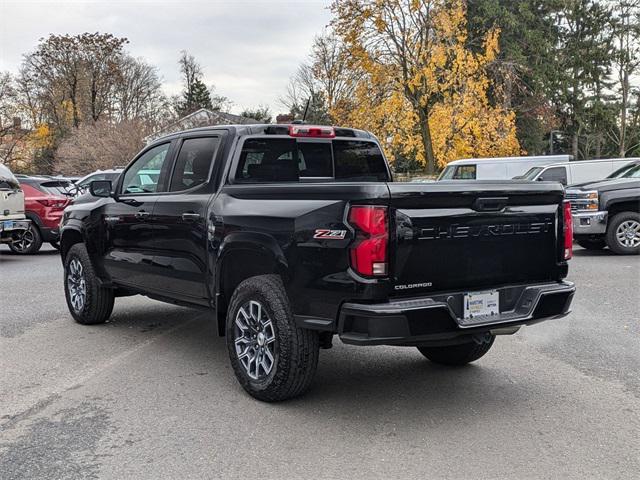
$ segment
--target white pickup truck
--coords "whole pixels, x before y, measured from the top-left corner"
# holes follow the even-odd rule
[[[29,220],[25,218],[24,198],[24,194],[17,179],[5,165],[0,164],[0,243],[10,243],[19,239],[29,227]]]

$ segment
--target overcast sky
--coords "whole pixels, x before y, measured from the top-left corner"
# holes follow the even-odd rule
[[[278,101],[284,92],[289,78],[307,57],[314,36],[321,33],[330,20],[329,0],[228,0],[188,1],[144,0],[62,1],[0,0],[0,71],[17,72],[23,54],[33,50],[40,38],[52,33],[106,32],[129,38],[128,50],[133,56],[144,57],[149,63],[158,66],[167,94],[179,93],[181,87],[177,62],[180,51],[184,49],[193,54],[203,67],[206,85],[215,85],[217,93],[228,97],[235,103],[231,111],[237,113],[244,108],[266,103],[276,115],[283,110]]]

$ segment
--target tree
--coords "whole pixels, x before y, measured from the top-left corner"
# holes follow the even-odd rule
[[[150,125],[139,119],[116,122],[101,121],[94,123],[87,123],[72,131],[70,135],[62,141],[57,151],[55,167],[55,171],[65,174],[78,175],[86,174],[98,169],[107,169],[125,165],[141,150],[145,143],[145,136],[151,133]]]
[[[124,55],[119,64],[119,76],[114,88],[112,99],[112,109],[116,120],[123,121],[140,118],[153,122],[158,122],[165,112],[167,99],[162,92],[160,79],[156,67],[148,64],[142,59]]]
[[[242,111],[240,114],[243,117],[253,119],[257,121],[263,123],[271,123],[272,119],[272,115],[268,106],[260,105],[253,109],[249,108]]]
[[[617,142],[618,148],[617,153],[619,157],[625,157],[629,148],[632,144],[628,134],[629,113],[632,94],[632,75],[637,74],[640,63],[640,0],[620,0],[618,7],[613,9],[614,16],[612,22],[615,51],[613,64],[616,86],[616,91],[620,96],[620,100]]]
[[[532,155],[541,154],[548,148],[548,133],[558,127],[554,107],[549,100],[550,95],[555,87],[554,80],[559,71],[555,53],[559,34],[555,19],[558,6],[558,1],[540,0],[475,0],[467,2],[468,38],[467,44],[474,52],[481,52],[485,33],[492,28],[500,28],[499,51],[494,61],[487,66],[487,73],[491,82],[487,93],[491,101],[502,105],[505,109],[514,111],[518,140],[524,151]]]
[[[350,94],[353,88],[355,80],[355,72],[350,63],[350,55],[344,43],[333,32],[315,37],[310,58],[310,63],[306,70],[305,75],[311,74],[313,78],[314,91],[322,92],[330,116],[334,118],[340,116],[340,111],[350,108],[351,102]]]
[[[67,118],[66,111],[70,111],[73,127],[78,127],[83,120],[98,121],[108,108],[113,88],[118,78],[118,65],[123,53],[123,46],[129,41],[125,38],[119,38],[110,34],[84,33],[76,36],[51,34],[48,38],[42,39],[34,52],[26,56],[23,74],[27,77],[26,81],[38,86],[38,93],[49,110],[48,115],[61,131],[68,126],[62,123]]]
[[[286,94],[280,98],[280,102],[296,120],[304,120],[309,123],[324,125],[333,123],[325,100],[325,96],[321,89],[320,83],[315,78],[312,66],[308,63],[305,63],[300,66],[295,74],[291,78],[287,87]]]
[[[193,56],[182,50],[179,62],[180,70],[183,76],[184,88],[177,110],[180,116],[184,116],[194,112],[202,108],[212,109],[213,107],[209,91],[202,80],[203,73],[200,65]]]
[[[590,112],[595,104],[603,104],[602,91],[610,86],[606,80],[609,76],[611,67],[612,49],[612,38],[609,23],[611,11],[602,4],[593,0],[563,0],[556,17],[559,33],[559,43],[555,53],[558,59],[558,75],[552,93],[552,99],[557,106],[564,129],[572,137],[571,150],[574,157],[580,158],[580,138],[589,133]]]
[[[479,156],[497,153],[516,153],[520,150],[515,134],[514,115],[500,106],[492,106],[487,97],[489,82],[486,73],[487,66],[494,61],[498,50],[498,30],[492,29],[485,35],[480,52],[476,53],[467,47],[466,10],[462,0],[397,0],[382,2],[374,0],[335,0],[332,7],[335,17],[333,26],[349,50],[358,78],[354,98],[355,108],[347,115],[354,125],[370,128],[386,141],[389,149],[398,149],[405,155],[413,154],[425,165],[427,174],[435,174],[436,160],[440,166],[458,156],[473,153]]]

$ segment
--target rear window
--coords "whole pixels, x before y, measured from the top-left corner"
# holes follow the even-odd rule
[[[336,172],[335,173],[336,180],[345,181],[388,181],[388,175],[385,162],[379,147],[375,143],[360,141],[349,141],[335,140],[333,144]]]
[[[237,182],[251,183],[272,182],[295,182],[301,179],[321,179],[343,181],[387,181],[388,177],[385,161],[377,145],[371,142],[338,140],[321,142],[304,140],[273,138],[251,138],[244,142],[235,178]]]
[[[44,193],[57,196],[62,195],[72,195],[72,191],[74,186],[72,182],[66,181],[53,181],[49,182],[45,182],[33,185],[39,190]]]

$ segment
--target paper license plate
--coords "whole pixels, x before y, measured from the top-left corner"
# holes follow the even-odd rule
[[[464,318],[468,319],[481,316],[499,315],[499,292],[495,291],[489,291],[485,292],[471,292],[464,295]]]

